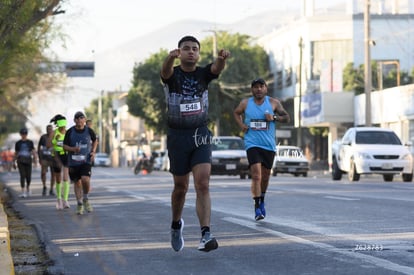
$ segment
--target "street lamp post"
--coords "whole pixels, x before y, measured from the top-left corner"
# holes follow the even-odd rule
[[[98,112],[99,118],[98,122],[99,126],[99,136],[98,151],[101,152],[102,152],[102,143],[104,140],[102,136],[102,99],[104,91],[102,90],[99,97],[98,108]]]
[[[302,123],[301,119],[302,113],[302,87],[302,69],[303,49],[303,41],[302,37],[300,37],[299,42],[299,51],[300,49],[299,58],[299,73],[298,77],[299,87],[299,97],[298,116],[298,123],[297,142],[297,146],[300,147],[302,146],[302,129],[301,125]]]
[[[370,38],[370,0],[365,0],[364,21],[365,32],[364,38],[365,60],[364,72],[365,86],[365,98],[366,102],[365,111],[365,126],[372,126],[371,117],[371,94],[372,84],[371,67],[370,44],[371,43]]]
[[[216,58],[217,58],[217,34],[216,30],[208,29],[210,30],[205,30],[205,32],[209,32],[213,33],[213,38],[212,36],[213,42],[213,46],[212,44],[213,50],[213,59]],[[215,136],[219,136],[220,134],[220,118],[217,118],[215,122],[214,133]]]

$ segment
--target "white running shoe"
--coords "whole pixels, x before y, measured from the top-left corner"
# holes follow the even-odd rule
[[[66,209],[70,208],[70,206],[68,202],[69,201],[63,200],[63,208]]]
[[[58,210],[62,210],[63,209],[62,200],[63,199],[57,199],[56,205],[56,209]]]

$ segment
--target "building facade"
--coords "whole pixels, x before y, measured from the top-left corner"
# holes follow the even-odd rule
[[[347,0],[341,8],[322,13],[314,10],[314,0],[304,0],[301,17],[272,32],[258,39],[258,44],[262,46],[269,55],[271,69],[274,75],[274,86],[273,95],[284,100],[291,98],[295,98],[295,127],[330,127],[330,143],[340,135],[345,128],[364,124],[365,110],[361,104],[365,104],[365,95],[344,99],[342,95],[343,89],[343,70],[346,65],[352,62],[355,69],[365,62],[365,43],[369,43],[371,61],[375,61],[384,66],[384,70],[393,69],[410,73],[414,66],[414,0],[371,0],[369,21],[370,27],[369,42],[365,38],[365,31],[364,12],[366,5],[364,0]],[[404,109],[404,114],[397,113],[393,121],[386,121],[384,116],[375,116],[380,102],[376,99],[377,95],[373,92],[372,111],[375,119],[371,122],[376,125],[393,128],[404,141],[414,141],[414,131],[412,91],[413,87],[393,89],[390,93],[403,90],[402,94],[407,100],[399,103],[400,108]],[[337,116],[332,120],[328,120],[335,115],[324,111],[348,110],[341,119]],[[321,113],[316,116],[312,115],[317,110],[319,105]],[[373,87],[374,90],[381,90],[381,87]],[[388,93],[379,93],[379,98]],[[329,97],[327,93],[338,94]]]

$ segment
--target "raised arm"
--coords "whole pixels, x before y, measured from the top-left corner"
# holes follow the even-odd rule
[[[221,49],[218,54],[217,58],[211,67],[211,73],[216,74],[214,75],[219,75],[224,68],[226,63],[226,59],[230,56],[230,52],[226,50],[222,49]]]
[[[162,66],[160,74],[163,79],[168,79],[172,76],[173,72],[173,68],[175,59],[179,57],[180,53],[180,49],[176,49],[171,51],[165,60]]]

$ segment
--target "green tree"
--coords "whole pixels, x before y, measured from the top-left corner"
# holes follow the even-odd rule
[[[162,86],[160,82],[160,69],[162,63],[168,54],[167,50],[160,50],[160,52],[153,55],[142,63],[137,64],[134,66],[133,73],[132,87],[128,94],[126,102],[130,113],[135,116],[145,119],[146,126],[159,134],[165,134],[166,130],[165,126],[166,118],[165,110],[166,108],[165,99]]]
[[[361,94],[365,92],[365,87],[364,64],[359,65],[356,69],[354,66],[354,63],[348,63],[345,67],[343,71],[343,85],[345,91],[354,91],[356,95]],[[374,90],[378,90],[382,87],[384,89],[393,87],[397,86],[398,81],[397,80],[397,70],[395,69],[390,70],[387,74],[383,73],[382,80],[382,86],[379,82],[380,80],[378,66],[378,62],[374,61],[371,63],[372,83],[372,87]],[[413,83],[414,75],[414,67],[410,76],[408,72],[402,71],[400,73],[400,85],[405,85]]]
[[[57,29],[52,29],[53,23],[50,17],[64,12],[60,9],[61,0],[14,0],[12,1],[1,1],[0,6],[0,103],[2,107],[0,113],[0,129],[1,127],[0,140],[8,133],[15,131],[25,123],[22,119],[26,117],[26,111],[24,107],[19,104],[33,91],[40,86],[51,85],[50,76],[43,74],[43,77],[39,78],[39,63],[47,60],[42,53],[48,46]]]
[[[260,47],[251,43],[251,39],[248,35],[234,34],[230,34],[226,32],[216,32],[217,49],[225,48],[231,52],[231,56],[227,61],[226,67],[223,71],[218,80],[212,82],[209,86],[209,98],[210,102],[209,107],[210,127],[215,126],[216,121],[220,120],[220,134],[225,135],[239,135],[240,131],[234,121],[232,113],[234,108],[239,102],[243,98],[250,95],[250,81],[255,78],[259,77],[270,78],[270,73],[268,57],[264,50]],[[145,119],[146,126],[152,129],[159,134],[165,134],[167,129],[166,124],[167,119],[165,110],[166,106],[165,97],[160,80],[160,70],[163,62],[168,54],[169,50],[161,49],[160,52],[153,55],[142,63],[136,64],[133,70],[133,86],[128,94],[127,103],[131,114]],[[213,61],[213,37],[208,37],[201,42],[201,51],[199,65],[203,66]]]
[[[100,98],[93,99],[88,108],[86,108],[85,113],[86,117],[92,121],[92,125],[91,127],[98,136],[99,134],[101,125],[102,129],[102,136],[99,136],[99,140],[100,144],[99,148],[104,152],[110,153],[109,151],[111,147],[110,140],[111,142],[111,121],[114,114],[112,108],[112,96],[106,95],[107,96],[102,96],[101,100],[102,108],[102,117],[100,117],[99,110],[99,102]],[[99,123],[101,120],[101,124]]]
[[[364,74],[363,69],[361,64],[358,68],[354,68],[354,63],[348,63],[345,67],[343,71],[343,82],[344,90],[347,91],[355,91],[355,94],[360,94],[364,92]]]
[[[412,84],[414,83],[414,67],[411,74],[411,76],[408,72],[404,72],[404,71],[399,74],[401,74],[400,77],[401,85],[405,85]]]

